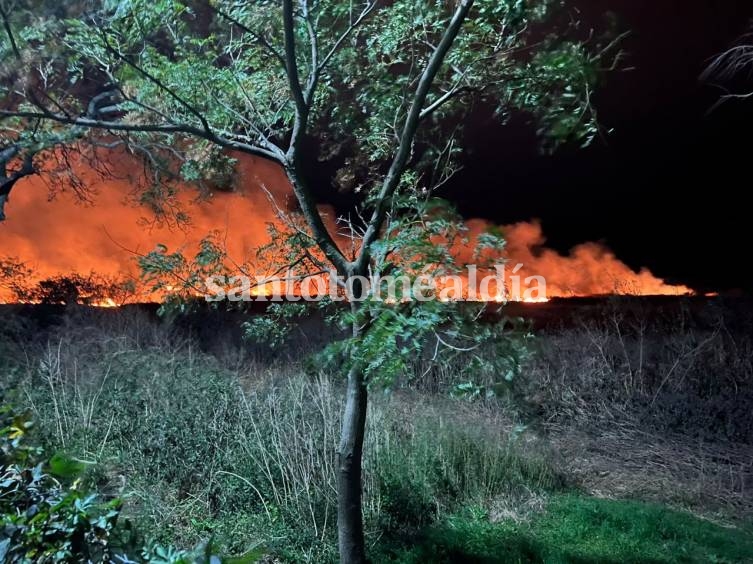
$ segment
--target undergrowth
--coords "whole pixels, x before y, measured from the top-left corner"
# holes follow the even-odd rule
[[[31,412],[40,444],[49,452],[61,451],[88,462],[82,485],[105,500],[123,500],[118,514],[144,533],[143,546],[194,546],[211,537],[223,553],[238,554],[261,546],[272,561],[327,562],[336,561],[335,458],[342,398],[340,381],[285,359],[263,363],[243,356],[242,349],[228,345],[226,355],[209,355],[188,334],[138,314],[120,314],[94,319],[76,313],[41,331],[11,321],[0,330],[1,399]],[[632,437],[648,437],[639,426],[628,436],[624,420],[612,416],[644,392],[635,384],[647,369],[633,363],[633,381],[622,368],[634,352],[603,357],[588,351],[604,342],[589,334],[566,333],[542,346],[546,355],[529,371],[526,387],[540,390],[526,395],[547,418],[523,417],[501,400],[464,400],[442,393],[451,374],[442,375],[436,391],[408,389],[386,394],[373,390],[365,448],[364,505],[369,550],[375,561],[422,562],[753,562],[748,527],[717,524],[657,505],[589,498],[586,493],[600,489],[613,496],[634,495],[625,483],[646,484],[647,477],[661,476],[661,485],[653,489],[666,500],[701,483],[695,478],[679,480],[673,468],[687,457],[679,447],[659,449],[668,439],[653,440],[651,450]],[[735,462],[734,491],[719,480],[712,492],[717,499],[739,498],[740,515],[745,515],[748,466]],[[683,359],[662,389],[681,389],[674,375],[699,374],[701,354]],[[701,459],[704,476],[719,477],[732,461],[710,474],[706,453],[694,442],[693,469]],[[591,407],[587,396],[622,379],[624,384]],[[653,456],[639,472],[630,468],[627,458],[639,451]],[[572,472],[574,457],[594,462],[588,478]],[[694,496],[686,506],[696,508],[708,497]],[[546,368],[559,366],[555,353],[562,355],[562,374]],[[714,460],[744,461],[743,456],[721,458],[714,450]],[[594,418],[604,426],[587,425]]]

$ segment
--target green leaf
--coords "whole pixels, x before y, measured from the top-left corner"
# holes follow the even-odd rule
[[[86,468],[93,463],[80,460],[69,456],[59,451],[50,459],[48,463],[50,474],[58,478],[67,479],[73,479],[79,477],[86,469]]]

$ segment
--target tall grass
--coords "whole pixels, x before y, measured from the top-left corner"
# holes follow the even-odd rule
[[[753,403],[753,319],[749,310],[722,309],[712,303],[699,312],[685,307],[676,307],[669,310],[647,307],[639,302],[624,304],[618,301],[606,305],[598,314],[576,321],[569,327],[550,329],[542,334],[538,353],[528,367],[523,382],[528,388],[528,395],[546,417],[581,421],[590,425],[596,416],[611,419],[620,411],[631,411],[660,431],[675,431],[704,440],[726,440],[753,444],[753,422],[746,414]]]
[[[540,421],[556,449],[562,453],[563,468],[585,491],[666,502],[709,515],[729,514],[748,517],[753,515],[753,420],[749,415],[753,402],[753,320],[749,302],[733,303],[731,308],[712,302],[700,306],[681,302],[659,305],[638,301],[617,301],[608,303],[583,318],[572,319],[568,325],[550,328],[540,334],[538,350],[519,381],[530,413]]]
[[[335,460],[342,399],[340,382],[328,374],[306,375],[298,365],[287,362],[276,365],[246,364],[242,371],[232,370],[196,348],[194,341],[151,327],[138,317],[132,325],[77,322],[61,326],[36,348],[16,385],[23,403],[31,408],[45,444],[96,463],[90,479],[101,489],[127,498],[126,512],[158,540],[189,546],[212,534],[228,552],[240,552],[259,542],[283,559],[323,562],[335,559]],[[535,497],[558,486],[560,481],[549,462],[547,450],[533,435],[507,418],[492,404],[482,405],[406,391],[387,395],[374,391],[366,438],[364,490],[367,536],[372,547],[387,537],[406,537],[447,513],[469,504],[502,507],[505,499]]]
[[[538,339],[538,350],[505,400],[470,402],[448,396],[455,377],[450,367],[430,372],[427,386],[412,385],[388,395],[373,389],[365,447],[364,497],[368,543],[374,555],[420,541],[430,531],[443,531],[454,515],[472,513],[471,527],[501,533],[497,521],[520,531],[552,510],[548,500],[565,486],[601,496],[658,500],[722,519],[753,514],[753,461],[749,418],[743,419],[753,387],[753,346],[745,324],[714,317],[701,322],[686,312],[669,316],[609,308],[591,319],[549,330]],[[0,392],[16,405],[31,407],[44,442],[52,449],[61,448],[82,459],[96,462],[89,478],[98,490],[127,498],[126,512],[157,540],[187,546],[213,535],[230,554],[261,544],[282,561],[326,562],[335,560],[335,457],[342,398],[340,381],[334,375],[303,370],[303,354],[276,355],[247,350],[224,334],[218,321],[204,329],[158,322],[144,310],[110,312],[73,309],[49,325],[11,316],[0,330],[0,364],[6,374]],[[427,371],[417,358],[417,373]]]

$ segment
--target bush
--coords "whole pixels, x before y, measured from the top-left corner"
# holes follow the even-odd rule
[[[726,441],[753,444],[753,420],[745,416],[753,400],[753,321],[748,310],[718,309],[712,304],[699,311],[691,311],[684,303],[666,310],[637,303],[616,301],[600,308],[585,319],[574,319],[571,325],[549,329],[539,341],[540,351],[526,368],[523,381],[529,400],[541,418],[549,421],[558,420],[592,427],[600,419],[613,420],[616,414],[630,415],[650,431],[679,433],[698,441]]]
[[[2,530],[0,537],[0,560],[4,562],[78,562],[82,561],[107,562],[112,559],[111,542],[120,510],[120,500],[115,499],[107,503],[99,502],[96,496],[86,494],[79,479],[69,483],[81,469],[81,464],[58,455],[46,463],[40,461],[41,449],[27,446],[23,441],[31,427],[28,417],[5,408],[0,415],[0,444],[2,452],[0,463],[0,523]]]
[[[49,451],[61,450],[97,463],[86,470],[87,482],[106,499],[123,498],[120,521],[129,518],[151,544],[192,546],[211,536],[223,552],[236,553],[261,545],[278,561],[327,563],[336,561],[336,451],[342,395],[340,383],[289,360],[253,362],[230,342],[227,355],[217,357],[201,351],[209,343],[189,338],[191,329],[162,324],[140,311],[95,311],[80,309],[66,313],[25,342],[23,330],[4,341],[16,370],[9,395],[33,412],[39,438]],[[411,388],[384,394],[372,393],[364,463],[364,505],[367,537],[372,555],[400,556],[408,561],[494,561],[493,554],[510,556],[508,562],[542,561],[541,543],[530,535],[527,523],[543,523],[539,514],[562,507],[556,499],[566,483],[590,487],[572,467],[573,460],[594,463],[604,458],[606,471],[588,466],[586,472],[602,495],[643,496],[658,475],[658,501],[694,489],[730,500],[721,470],[702,481],[689,472],[674,472],[676,462],[706,472],[718,453],[688,459],[683,449],[656,453],[663,443],[656,437],[647,449],[643,425],[636,428],[637,441],[625,436],[618,417],[639,416],[650,409],[654,419],[643,418],[655,431],[673,404],[681,424],[681,397],[694,401],[706,390],[715,394],[722,385],[702,382],[704,366],[725,367],[739,376],[740,398],[747,384],[726,338],[692,356],[686,355],[661,389],[661,382],[677,359],[660,347],[641,358],[640,335],[605,325],[569,329],[541,339],[541,352],[516,394],[522,391],[547,420],[534,432],[511,418],[509,405],[499,400],[464,400],[447,397],[453,374],[437,373],[433,386],[440,395]],[[749,507],[749,460],[741,451],[719,468],[736,480],[740,507]],[[156,547],[137,556],[155,562],[175,562],[191,553]],[[690,351],[697,351],[682,338],[652,330],[644,335],[646,345],[677,339]],[[587,544],[596,531],[584,526],[573,531],[572,545]],[[565,426],[574,447],[568,450],[557,432]],[[612,529],[601,541],[606,547],[618,532]],[[552,443],[562,453],[555,470]],[[625,488],[628,478],[637,482],[637,489]],[[557,519],[569,520],[570,510],[558,514]],[[608,561],[604,552],[590,561]],[[673,393],[678,402],[664,404]],[[612,433],[601,439],[600,428]],[[742,339],[737,350],[747,350]]]
[[[172,548],[155,545],[145,548],[137,548],[136,535],[128,522],[122,527],[118,527],[122,504],[121,500],[100,501],[99,495],[86,492],[82,475],[86,464],[58,453],[47,461],[42,460],[40,447],[29,446],[24,442],[32,426],[28,414],[18,414],[6,407],[0,411],[0,561],[10,563],[62,563],[95,562],[171,564],[252,563],[261,555],[257,552],[248,553],[242,557],[230,559],[219,557],[211,541],[194,551],[182,551]]]

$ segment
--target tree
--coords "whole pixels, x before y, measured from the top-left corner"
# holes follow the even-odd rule
[[[591,96],[602,63],[615,42],[581,37],[573,18],[552,0],[361,1],[311,0],[98,0],[86,4],[76,19],[45,20],[32,25],[14,24],[14,11],[3,9],[6,33],[3,51],[11,54],[14,80],[3,84],[2,122],[10,145],[21,132],[44,130],[47,147],[82,143],[123,148],[143,158],[163,178],[196,182],[213,171],[228,169],[237,153],[268,159],[283,168],[297,200],[301,219],[286,219],[286,261],[315,273],[332,269],[348,280],[397,269],[412,276],[450,271],[459,263],[449,242],[463,236],[461,219],[432,201],[430,194],[457,170],[464,116],[475,103],[492,109],[494,118],[504,122],[513,112],[525,112],[536,124],[547,149],[563,141],[587,144],[598,132]],[[511,378],[520,358],[501,328],[474,323],[479,312],[451,301],[412,302],[400,299],[397,303],[353,302],[342,316],[350,325],[350,336],[331,351],[347,369],[346,395],[338,453],[338,537],[342,563],[366,561],[361,504],[361,466],[369,386],[390,384],[428,339],[436,339],[435,357],[477,351],[483,342],[495,343],[497,353],[469,364],[479,378]],[[340,234],[329,230],[317,206],[307,172],[312,141],[320,158],[341,164],[333,183],[361,194],[360,207],[346,223],[348,247]],[[145,258],[144,266],[154,276],[190,264],[179,255],[159,249]],[[221,264],[222,250],[207,239],[196,262],[202,269]],[[501,239],[489,236],[480,241],[480,249],[499,246]]]

